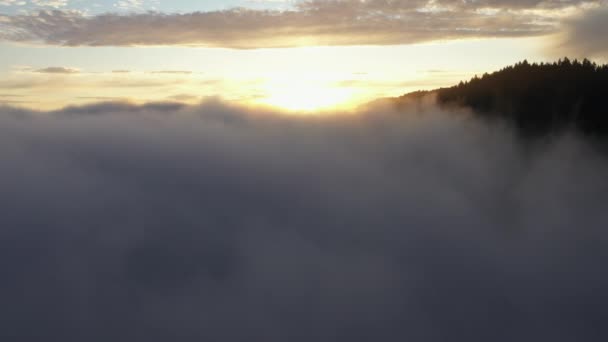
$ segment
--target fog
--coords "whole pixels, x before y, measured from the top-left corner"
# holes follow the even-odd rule
[[[198,106],[105,104],[41,113],[5,107],[0,110],[0,333],[6,341],[575,341],[605,341],[608,297],[605,266],[608,261],[608,163],[595,147],[571,132],[532,143],[524,142],[503,122],[481,122],[464,111],[448,113],[429,104],[412,105],[398,112],[378,104],[355,113],[295,116],[267,109],[237,107],[213,99]]]

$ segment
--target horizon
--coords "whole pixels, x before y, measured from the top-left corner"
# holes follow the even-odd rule
[[[605,26],[601,19],[608,16],[608,4],[603,1],[555,1],[454,3],[449,1],[362,1],[358,0],[322,1],[123,1],[0,1],[0,79],[0,103],[42,110],[107,101],[124,101],[136,103],[171,101],[193,104],[211,96],[242,105],[267,105],[293,112],[311,112],[335,109],[349,109],[378,98],[393,97],[414,91],[451,86],[485,72],[491,72],[525,59],[534,62],[549,62],[566,55],[572,58],[588,58],[604,64],[606,47],[601,38]],[[584,34],[589,42],[579,39]]]

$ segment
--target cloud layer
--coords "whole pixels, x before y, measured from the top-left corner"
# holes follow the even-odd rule
[[[294,9],[286,11],[245,9],[240,8],[221,11],[168,14],[151,12],[127,15],[109,14],[87,16],[75,11],[42,11],[37,13],[0,17],[0,39],[12,41],[32,41],[71,46],[189,45],[198,46],[238,48],[258,48],[318,45],[370,45],[405,44],[434,40],[483,37],[514,37],[542,35],[556,31],[560,19],[568,10],[599,5],[601,1],[583,1],[577,0],[559,1],[467,1],[459,2],[439,0],[425,1],[347,0],[299,1]]]
[[[446,341],[605,341],[608,334],[605,324],[607,277],[604,270],[608,255],[608,201],[607,160],[575,136],[564,136],[538,146],[523,145],[502,125],[477,122],[464,113],[450,114],[422,104],[397,113],[388,108],[372,108],[363,113],[320,117],[291,117],[261,110],[237,108],[213,101],[194,107],[166,104],[145,105],[102,104],[42,114],[7,108],[0,109],[0,204],[0,291],[2,335],[12,341],[52,340],[73,341],[258,341]]]

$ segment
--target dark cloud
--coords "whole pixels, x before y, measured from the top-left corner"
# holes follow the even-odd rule
[[[48,68],[37,69],[32,72],[34,72],[38,73],[57,74],[77,74],[81,72],[77,69],[62,67],[46,67]]]
[[[581,15],[566,22],[564,33],[560,38],[556,47],[557,53],[561,55],[565,54],[582,58],[587,57],[591,57],[608,58],[608,42],[606,38],[608,35],[608,9],[602,8],[588,11]]]
[[[581,6],[585,4],[598,4],[600,1],[536,1],[532,0],[514,1],[433,1],[337,0],[327,1],[299,1],[292,10],[285,11],[259,10],[239,8],[219,11],[170,14],[148,12],[128,15],[106,14],[95,16],[86,16],[79,12],[59,11],[43,11],[36,13],[1,17],[0,39],[15,41],[41,41],[45,43],[72,46],[83,46],[192,45],[197,46],[239,48],[260,48],[317,45],[362,45],[405,44],[433,40],[484,37],[516,37],[541,35],[554,32],[558,23],[558,17],[553,16],[549,10],[562,9],[569,6]]]
[[[582,141],[569,134],[538,146],[522,145],[505,126],[477,122],[464,113],[450,115],[423,105],[398,114],[386,108],[371,108],[365,113],[316,117],[292,117],[262,110],[242,109],[213,101],[194,107],[171,104],[133,105],[118,103],[72,108],[40,115],[12,108],[0,109],[0,275],[0,330],[7,341],[366,341],[606,341],[607,276],[604,271],[608,256],[608,185],[606,160]]]

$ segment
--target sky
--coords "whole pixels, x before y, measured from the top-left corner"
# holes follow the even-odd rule
[[[0,0],[0,103],[44,110],[102,101],[129,101],[133,102],[172,101],[195,103],[214,97],[246,104],[275,106],[296,111],[313,111],[326,108],[351,107],[380,97],[397,96],[411,91],[448,86],[482,73],[493,71],[521,60],[548,61],[563,56],[588,57],[601,62],[605,60],[607,44],[603,38],[608,31],[608,4],[604,1],[479,0],[475,1],[420,0],[406,1],[378,0],[243,0],[221,1],[110,0],[96,1],[68,0]]]

